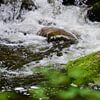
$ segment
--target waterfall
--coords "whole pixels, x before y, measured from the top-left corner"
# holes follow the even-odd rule
[[[74,59],[81,56],[95,51],[99,51],[100,49],[100,23],[98,22],[92,22],[88,20],[87,21],[83,18],[86,17],[87,17],[84,11],[85,8],[87,12],[87,8],[84,7],[86,6],[81,7],[78,5],[83,4],[84,4],[85,0],[75,0],[75,4],[77,5],[71,5],[66,6],[62,5],[63,0],[32,0],[33,4],[33,5],[27,5],[30,6],[29,9],[25,9],[27,8],[26,6],[27,4],[22,7],[22,10],[21,8],[22,4],[22,0],[17,0],[19,1],[14,0],[17,1],[12,3],[2,4],[0,6],[0,45],[6,45],[6,46],[15,48],[16,51],[16,47],[24,47],[29,49],[33,52],[39,52],[40,48],[42,50],[47,49],[52,47],[52,44],[47,43],[46,38],[37,35],[36,33],[43,27],[55,27],[63,29],[68,32],[77,33],[80,38],[78,39],[78,43],[69,47],[70,48],[65,48],[61,51],[60,51],[62,54],[62,56],[57,56],[57,54],[55,53],[53,53],[49,56],[46,55],[42,60],[34,61],[28,63],[24,65],[25,66],[21,69],[15,70],[16,71],[10,70],[11,71],[1,68],[0,71],[2,72],[11,73],[12,75],[17,73],[17,75],[23,74],[28,75],[33,71],[31,71],[34,65],[35,66],[45,65],[52,64],[66,64],[69,60]],[[23,57],[24,58],[26,55]],[[2,63],[1,61],[0,64]],[[32,10],[31,7],[32,6]]]

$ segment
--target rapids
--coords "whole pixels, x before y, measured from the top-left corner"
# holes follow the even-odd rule
[[[47,26],[51,26],[61,28],[67,31],[76,33],[81,36],[80,37],[78,40],[78,43],[73,45],[68,48],[65,48],[61,51],[63,55],[62,56],[58,56],[54,53],[50,56],[45,57],[37,62],[36,61],[32,61],[27,64],[24,65],[23,68],[15,70],[7,70],[7,68],[0,68],[0,73],[6,73],[6,76],[11,77],[11,74],[14,78],[14,74],[16,76],[26,75],[24,76],[31,75],[32,73],[32,71],[33,67],[42,65],[55,64],[66,64],[69,60],[74,59],[81,56],[95,51],[99,51],[100,49],[100,23],[98,22],[92,22],[87,19],[86,15],[87,9],[85,6],[81,7],[77,6],[63,6],[62,4],[62,0],[55,0],[55,2],[50,4],[46,1],[48,0],[33,0],[35,3],[37,7],[37,9],[32,8],[34,9],[31,11],[23,10],[21,13],[21,18],[18,19],[18,16],[21,3],[20,1],[15,5],[15,9],[14,11],[11,9],[14,9],[12,5],[10,4],[7,5],[1,4],[0,9],[0,45],[4,45],[13,47],[22,46],[26,47],[30,46],[31,48],[31,50],[39,51],[39,48],[44,48],[52,46],[52,44],[48,44],[46,40],[46,38],[39,36],[36,34],[42,27]],[[77,2],[80,0],[76,0]],[[0,63],[2,63],[1,60]]]

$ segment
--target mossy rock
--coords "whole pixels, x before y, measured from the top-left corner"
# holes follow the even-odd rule
[[[95,82],[96,77],[97,78],[100,79],[100,75],[99,77],[100,71],[100,50],[99,52],[93,53],[83,57],[79,57],[81,58],[74,60],[76,61],[70,61],[66,66],[66,70],[67,68],[68,75],[70,78],[72,83],[74,83],[78,85],[90,83],[88,82]]]
[[[100,22],[100,2],[98,2],[94,4],[92,8],[93,9],[88,10],[87,14],[88,18],[92,21],[96,21]]]

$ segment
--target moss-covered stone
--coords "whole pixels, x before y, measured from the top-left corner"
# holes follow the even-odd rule
[[[78,85],[85,84],[89,82],[94,82],[95,81],[95,77],[96,78],[100,79],[100,75],[99,77],[100,71],[100,50],[99,52],[93,53],[89,55],[85,56],[75,60],[76,61],[70,61],[66,66],[66,70],[67,68],[68,75],[71,79],[71,82],[77,84]]]

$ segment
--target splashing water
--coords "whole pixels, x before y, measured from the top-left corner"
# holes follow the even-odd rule
[[[23,73],[27,73],[31,74],[30,70],[34,67],[33,66],[45,65],[58,63],[63,64],[67,63],[67,61],[71,60],[83,55],[90,53],[94,51],[99,51],[100,49],[100,23],[96,22],[91,22],[87,19],[85,18],[86,12],[85,8],[83,6],[82,8],[75,6],[63,6],[62,4],[62,0],[55,0],[53,3],[49,4],[47,0],[36,0],[34,1],[38,8],[38,9],[30,11],[24,10],[21,13],[21,18],[19,19],[17,19],[19,14],[21,3],[19,1],[15,8],[17,9],[13,10],[13,8],[11,4],[6,5],[2,4],[0,7],[0,44],[11,46],[16,46],[20,45],[25,46],[34,45],[35,49],[49,46],[51,45],[47,43],[44,37],[39,36],[36,34],[42,27],[47,26],[51,26],[61,28],[65,30],[70,32],[77,33],[81,38],[77,41],[79,41],[78,44],[72,45],[71,47],[63,49],[61,52],[63,53],[63,55],[59,57],[55,54],[54,53],[52,57],[45,57],[37,63],[36,63],[33,61],[29,63],[23,68],[19,70],[12,71],[8,71],[5,69],[0,69],[2,71],[6,71],[6,72],[15,74],[16,73],[18,74]],[[79,3],[78,0],[77,1],[77,3]],[[28,69],[27,67],[28,64]]]

